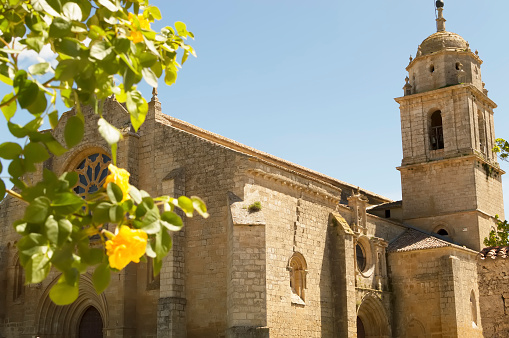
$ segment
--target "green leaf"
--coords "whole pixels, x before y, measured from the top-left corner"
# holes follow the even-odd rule
[[[60,9],[58,1],[56,3],[55,0],[51,1],[41,0],[32,0],[31,2],[33,7],[38,11],[43,11],[48,13],[49,15],[54,16],[59,16]]]
[[[175,22],[175,27],[177,31],[178,35],[179,35],[185,38],[185,37],[189,36],[188,35],[187,29],[185,23],[181,22]]]
[[[33,284],[41,282],[46,278],[50,270],[51,266],[49,259],[45,253],[36,253],[30,257],[24,265],[25,271],[25,275],[26,283]]]
[[[157,20],[161,20],[162,17],[159,8],[155,6],[150,6],[152,7],[148,7],[147,10],[153,18],[153,19]]]
[[[36,132],[42,125],[44,121],[43,118],[39,117],[36,117],[36,118],[29,122],[23,128],[29,132]]]
[[[52,38],[61,38],[67,36],[70,32],[71,34],[71,27],[72,25],[70,21],[66,19],[59,17],[55,17],[57,18],[54,18],[50,26],[49,32],[49,36]]]
[[[47,62],[41,62],[43,63],[38,63],[30,66],[28,69],[29,72],[33,75],[43,75],[47,73],[50,69],[50,64]]]
[[[84,203],[83,199],[74,193],[68,192],[64,192],[56,195],[51,203],[51,205],[57,212],[61,214],[66,215],[73,213],[77,211],[82,207]]]
[[[59,42],[55,41],[54,45],[57,52],[63,54],[74,57],[79,57],[81,52],[80,44],[79,40],[73,38],[69,38],[67,36],[66,38],[62,38]]]
[[[1,144],[0,145],[0,157],[5,159],[12,160],[16,158],[22,153],[22,149],[20,145],[16,143],[10,142],[5,142]]]
[[[154,243],[150,241],[147,241],[146,251],[146,255],[149,257],[153,258],[157,257],[157,255],[153,247]]]
[[[140,204],[142,201],[142,197],[140,191],[134,186],[130,186],[129,194],[131,198],[136,204]]]
[[[136,90],[127,92],[126,107],[131,116],[131,122],[136,132],[139,129],[145,120],[146,116],[148,112],[148,105],[146,101],[142,96],[140,92]]]
[[[55,79],[60,81],[64,81],[73,80],[76,75],[80,72],[80,61],[75,59],[67,59],[59,62],[55,70]],[[66,93],[62,91],[61,94]]]
[[[37,233],[31,233],[28,235],[23,237],[18,241],[17,246],[20,252],[26,251],[31,249],[34,247],[46,247],[47,243],[46,237],[44,235]],[[17,225],[22,224],[17,222],[16,222]]]
[[[99,4],[103,6],[108,9],[108,10],[112,12],[115,12],[121,9],[116,6],[116,5],[108,0],[97,0]]]
[[[168,66],[165,71],[165,82],[167,85],[171,85],[174,84],[177,78],[177,70],[175,66],[173,65],[169,66]]]
[[[104,257],[104,249],[100,248],[92,248],[88,249],[87,247],[87,250],[83,251],[83,250],[79,252],[82,254],[82,258],[83,262],[89,265],[94,265],[98,264],[102,262]]]
[[[191,196],[191,200],[193,204],[195,210],[204,218],[208,218],[209,216],[205,203],[199,197],[195,196]]]
[[[154,72],[149,68],[143,68],[142,70],[142,74],[144,79],[147,83],[148,84],[153,87],[156,88],[158,87],[158,80]]]
[[[28,134],[28,130],[24,129],[25,128],[20,126],[20,125],[9,122],[8,123],[8,128],[11,134],[16,137],[19,138],[23,138],[27,136]]]
[[[159,274],[162,267],[162,259],[154,258],[153,261],[153,270],[154,276],[157,276]]]
[[[158,258],[162,259],[168,253],[171,248],[172,244],[171,236],[168,233],[164,228],[161,228],[161,231],[156,234],[155,241],[155,251],[157,255]]]
[[[48,115],[48,117],[50,124],[51,128],[54,129],[57,127],[59,119],[58,112],[57,110],[53,111]]]
[[[113,205],[109,210],[109,215],[110,221],[114,223],[118,223],[123,219],[124,215],[124,211],[121,205]]]
[[[44,45],[45,41],[43,36],[31,36],[33,37],[28,37],[24,40],[20,40],[20,43],[25,44],[30,48],[39,53],[42,49]]]
[[[93,285],[95,290],[97,294],[101,294],[108,286],[110,282],[111,276],[111,271],[108,265],[109,264],[104,263],[97,266],[92,276]]]
[[[39,89],[39,88],[36,83],[33,82],[29,80],[27,80],[19,87],[14,87],[17,88],[18,101],[19,103],[21,108],[27,108],[38,99]]]
[[[26,107],[29,112],[34,115],[39,115],[45,111],[46,110],[47,102],[46,96],[44,91],[42,90],[38,90],[35,100],[27,107]]]
[[[161,224],[169,230],[172,231],[178,231],[182,228],[183,224],[182,219],[175,213],[171,211],[165,211],[161,216]]]
[[[36,143],[32,142],[28,144],[25,147],[24,151],[23,151],[25,159],[33,163],[37,163],[46,161],[50,156],[48,152],[44,146],[40,143],[36,142]]]
[[[45,221],[49,211],[50,201],[47,197],[43,196],[36,198],[29,204],[25,210],[24,219],[26,221],[29,223],[42,223]]]
[[[93,215],[92,220],[94,224],[102,224],[110,222],[109,209],[113,206],[111,203],[105,202],[101,202],[93,211]]]
[[[174,204],[183,210],[187,217],[191,217],[193,216],[194,206],[192,200],[185,196],[180,196],[175,202],[174,200]]]
[[[5,95],[0,104],[0,108],[2,111],[7,121],[11,121],[10,120],[15,114],[17,108],[17,104],[15,99],[13,99],[10,103],[6,104],[5,103],[12,99],[14,97],[14,93],[8,93],[10,94]]]
[[[139,61],[141,66],[144,67],[144,68],[153,66],[156,62],[158,58],[153,53],[143,52],[139,57]]]
[[[64,218],[65,219],[60,219],[58,222],[58,239],[57,244],[60,246],[64,244],[68,239],[70,236],[72,232],[72,224],[69,220]]]
[[[82,13],[81,9],[76,3],[72,2],[66,2],[68,3],[64,4],[63,9],[62,11],[64,16],[70,20],[81,21],[82,19]]]
[[[146,217],[145,218],[140,229],[141,229],[148,234],[155,234],[161,231],[161,224],[158,218],[149,224],[148,221],[145,221]],[[152,217],[153,216],[149,217],[152,218]]]
[[[109,198],[111,202],[116,204],[121,202],[123,198],[123,193],[121,189],[118,185],[113,182],[109,182],[107,186],[107,193]]]
[[[74,172],[66,172],[62,174],[59,178],[59,180],[62,180],[68,182],[68,187],[73,187],[77,184],[79,177],[79,176],[76,172],[72,171]]]
[[[100,41],[100,42],[93,44],[90,49],[90,56],[98,60],[102,60],[112,54],[113,50],[114,49],[110,46],[104,41]]]
[[[26,173],[26,171],[22,163],[21,159],[17,158],[14,158],[9,165],[8,169],[8,173],[13,177],[11,178],[17,179],[21,177],[22,175]]]
[[[121,138],[121,134],[119,130],[107,122],[104,118],[100,118],[98,122],[99,128],[98,127],[99,132],[101,135],[107,142],[110,145],[116,144]]]
[[[84,133],[84,124],[82,120],[77,116],[71,116],[67,121],[64,131],[64,136],[67,147],[71,148],[75,146],[80,143],[83,137]]]
[[[58,243],[58,238],[59,233],[58,222],[55,220],[53,215],[50,215],[46,220],[45,224],[44,225],[44,231],[46,236],[51,243],[56,244]]]
[[[79,294],[79,286],[77,282],[73,285],[69,285],[66,281],[64,276],[62,275],[56,284],[50,289],[49,296],[52,301],[57,305],[67,305],[72,303],[78,298]]]

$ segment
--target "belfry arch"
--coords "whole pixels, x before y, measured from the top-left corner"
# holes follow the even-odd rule
[[[358,338],[387,338],[391,337],[391,332],[388,317],[381,301],[374,293],[370,293],[363,297],[362,301],[357,311],[357,329]]]
[[[38,305],[36,313],[38,314],[37,323],[37,335],[42,337],[46,336],[59,337],[79,337],[79,330],[83,317],[89,312],[88,318],[93,318],[97,319],[97,312],[101,318],[103,333],[108,321],[108,307],[104,294],[99,295],[95,292],[91,278],[89,274],[80,275],[79,295],[75,302],[66,306],[58,306],[53,303],[49,297],[49,292],[51,288],[58,280],[60,276],[59,274],[45,290]],[[96,314],[91,312],[97,311]]]

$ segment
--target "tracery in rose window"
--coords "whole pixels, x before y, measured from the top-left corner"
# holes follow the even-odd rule
[[[108,166],[111,162],[111,158],[104,154],[95,153],[89,156],[81,162],[75,170],[79,175],[79,179],[74,191],[80,196],[84,198],[87,195],[97,191],[101,188],[108,173]]]

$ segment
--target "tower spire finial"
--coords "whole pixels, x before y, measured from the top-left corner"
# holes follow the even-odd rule
[[[436,8],[438,12],[438,16],[436,20],[437,24],[437,32],[440,32],[445,31],[445,23],[446,21],[444,17],[443,18],[443,13],[444,1],[442,0],[437,0],[436,3]]]

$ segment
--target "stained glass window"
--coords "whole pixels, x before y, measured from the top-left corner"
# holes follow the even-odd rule
[[[79,175],[79,179],[74,191],[82,197],[97,191],[103,184],[105,179],[108,174],[108,166],[111,162],[110,157],[104,154],[95,153],[89,156],[82,161],[75,170]]]

